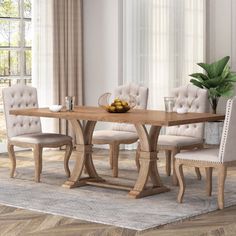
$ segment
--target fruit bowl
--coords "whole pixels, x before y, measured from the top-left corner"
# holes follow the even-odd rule
[[[108,112],[113,113],[124,113],[128,111],[136,106],[136,100],[134,96],[130,95],[124,98],[120,97],[116,97],[113,101],[114,102],[109,103],[109,100],[112,94],[110,93],[105,93],[101,95],[98,100],[98,105],[102,108]]]

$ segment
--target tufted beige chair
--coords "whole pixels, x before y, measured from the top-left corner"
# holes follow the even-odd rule
[[[224,189],[225,181],[227,173],[227,167],[231,167],[236,166],[236,147],[235,143],[236,137],[236,96],[232,99],[228,100],[227,104],[225,121],[224,123],[223,132],[219,149],[215,148],[210,149],[196,150],[185,152],[180,153],[175,156],[175,167],[180,187],[178,197],[178,202],[182,202],[185,189],[185,185],[183,173],[183,165],[195,167],[202,167],[206,169],[207,177],[207,187],[206,189],[208,196],[211,196],[212,190],[212,171],[215,167],[218,171],[218,207],[223,210],[224,206]]]
[[[118,177],[118,164],[119,148],[120,144],[132,144],[138,140],[138,136],[135,129],[134,125],[130,124],[118,123],[114,123],[111,130],[103,130],[95,131],[93,135],[93,144],[109,144],[110,150],[110,156],[109,154],[110,161],[110,165],[113,171],[113,177]],[[148,92],[148,88],[137,85],[133,83],[129,83],[131,84],[120,86],[115,89],[114,93],[115,97],[118,97],[122,99],[127,99],[129,94],[135,97],[137,104],[135,109],[147,109]]]
[[[40,183],[40,175],[42,171],[42,150],[45,146],[49,148],[60,147],[66,145],[66,149],[64,161],[64,165],[65,171],[68,177],[70,176],[70,171],[68,165],[69,159],[73,148],[72,143],[72,138],[68,136],[59,134],[49,133],[42,133],[41,124],[40,119],[35,117],[19,116],[10,115],[8,111],[12,109],[31,108],[38,108],[37,93],[35,88],[18,84],[11,87],[3,89],[3,99],[8,141],[8,151],[12,164],[10,177],[14,177],[14,174],[16,166],[16,160],[14,150],[14,146],[26,148],[32,148],[34,156],[35,164],[35,181]]]
[[[196,124],[192,124],[176,126],[166,128],[166,135],[160,135],[158,141],[158,150],[164,150],[166,155],[166,172],[168,176],[171,174],[171,158],[174,163],[174,158],[175,154],[183,150],[198,148],[203,148],[204,123],[198,123]],[[179,108],[186,108],[188,112],[208,112],[209,106],[208,98],[208,94],[206,90],[202,89],[190,84],[176,88],[171,91],[171,96],[175,97],[175,104],[173,110],[175,111]],[[173,184],[177,186],[177,181],[175,173],[175,169],[173,167]],[[197,167],[196,172],[199,180],[201,176],[199,169]]]

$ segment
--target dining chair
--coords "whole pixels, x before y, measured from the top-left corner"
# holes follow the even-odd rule
[[[10,176],[14,177],[15,170],[16,166],[16,159],[14,150],[14,146],[25,148],[32,148],[35,164],[35,181],[40,183],[40,175],[42,171],[42,154],[43,148],[56,148],[66,146],[64,161],[64,167],[67,177],[71,176],[68,164],[72,151],[73,147],[72,142],[72,138],[69,136],[53,133],[42,133],[41,123],[40,118],[27,116],[20,116],[10,115],[9,112],[11,109],[32,108],[37,108],[38,106],[37,92],[36,88],[23,85],[17,84],[10,87],[2,90],[3,97],[4,109],[8,142],[8,151],[9,157],[11,161],[11,169]]]
[[[113,177],[118,177],[118,161],[120,144],[130,144],[134,143],[138,140],[138,136],[135,128],[133,124],[118,123],[114,123],[111,129],[94,131],[92,143],[95,144],[108,144],[110,149],[109,158],[110,162],[110,166],[112,169],[112,173]],[[148,88],[132,83],[128,83],[130,84],[120,86],[115,89],[114,94],[115,97],[119,97],[121,99],[128,99],[129,95],[132,95],[136,100],[136,104],[135,109],[147,109],[148,93]]]
[[[162,150],[165,152],[166,160],[166,173],[169,177],[171,174],[171,161],[174,167],[174,160],[175,162],[174,156],[182,150],[186,150],[198,148],[203,148],[204,138],[203,140],[204,132],[204,123],[197,123],[195,124],[191,124],[174,126],[166,128],[166,134],[159,136],[158,141],[158,150]],[[175,100],[175,104],[173,110],[176,112],[178,108],[185,108],[187,112],[197,112],[199,113],[204,112],[208,112],[209,107],[208,96],[207,90],[199,88],[191,84],[175,88],[171,91],[171,95]],[[173,169],[173,184],[176,185],[178,184],[174,168]],[[198,179],[201,179],[201,174],[198,167],[195,169]]]
[[[216,148],[188,151],[180,153],[175,156],[175,168],[179,183],[179,191],[177,199],[179,203],[182,203],[185,190],[185,182],[183,172],[183,166],[200,167],[205,168],[206,172],[206,177],[207,181],[206,190],[208,196],[211,196],[212,192],[212,174],[213,168],[216,168],[218,172],[218,205],[219,209],[224,209],[224,191],[225,181],[227,173],[227,168],[230,167],[236,166],[236,147],[235,143],[236,137],[236,97],[232,98],[234,99],[229,99],[227,102],[226,114],[224,123],[223,132],[220,145],[220,148]]]

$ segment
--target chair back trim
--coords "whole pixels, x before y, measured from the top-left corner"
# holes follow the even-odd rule
[[[222,162],[227,162],[236,160],[236,97],[232,98],[234,99],[229,99],[227,102],[226,114],[224,124],[222,136],[220,145],[219,156],[219,162],[224,163]]]

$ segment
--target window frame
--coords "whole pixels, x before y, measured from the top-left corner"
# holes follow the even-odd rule
[[[19,52],[19,75],[11,75],[10,73],[11,69],[11,65],[9,62],[9,75],[0,75],[0,77],[4,80],[10,80],[14,79],[19,80],[31,81],[32,73],[32,67],[31,69],[31,73],[30,75],[26,75],[26,59],[25,52],[30,51],[31,51],[32,54],[32,43],[31,41],[31,46],[26,46],[25,33],[25,23],[28,22],[32,22],[32,16],[30,17],[25,17],[24,14],[24,0],[18,0],[19,6],[19,17],[0,16],[0,20],[4,20],[7,22],[15,21],[19,21],[19,46],[10,46],[12,45],[4,46],[0,46],[0,51],[5,51],[3,50],[10,52],[10,51]],[[8,60],[10,60],[10,55],[9,53]],[[32,5],[32,0],[31,3]],[[32,10],[31,13],[32,15]]]

